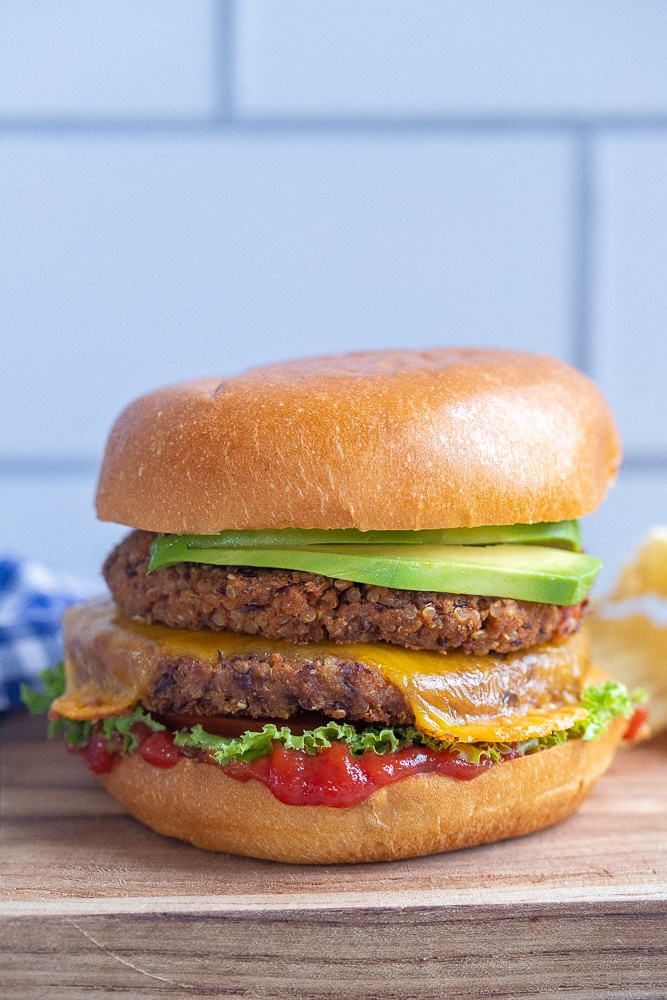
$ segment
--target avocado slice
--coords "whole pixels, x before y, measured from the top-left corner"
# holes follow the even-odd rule
[[[569,521],[443,529],[414,530],[362,531],[355,529],[304,529],[294,528],[247,530],[228,530],[216,535],[161,535],[154,544],[155,554],[174,547],[180,552],[185,544],[188,548],[289,548],[308,545],[345,544],[478,545],[507,544],[529,544],[550,546],[580,552],[581,540],[578,520]]]
[[[572,605],[584,599],[603,562],[595,557],[544,546],[515,544],[479,545],[356,545],[352,544],[314,545],[281,548],[199,547],[185,536],[171,536],[169,546],[154,547],[149,570],[178,562],[199,562],[217,565],[280,568],[304,571],[350,581],[400,589],[494,596],[561,605]]]

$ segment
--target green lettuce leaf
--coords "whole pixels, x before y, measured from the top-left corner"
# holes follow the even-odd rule
[[[100,721],[100,730],[103,736],[107,739],[109,750],[119,752],[124,755],[131,753],[138,747],[139,742],[136,736],[131,732],[131,728],[138,723],[144,723],[154,731],[163,731],[166,727],[153,718],[142,706],[137,705],[131,714],[119,716],[107,717]]]
[[[48,713],[53,700],[65,693],[65,683],[64,663],[60,660],[54,667],[43,670],[38,675],[38,681],[41,687],[36,690],[25,684],[21,684],[20,691],[21,699],[32,714],[39,714]],[[93,728],[92,722],[60,718],[56,720],[49,720],[47,728],[47,735],[50,740],[62,734],[69,746],[85,746],[90,739]]]
[[[60,661],[52,668],[48,668],[38,673],[38,680],[40,687],[36,690],[25,684],[20,684],[20,695],[23,702],[32,714],[43,714],[49,711],[52,701],[64,694],[65,690],[65,683],[64,662]]]
[[[612,720],[618,716],[631,717],[637,705],[646,701],[647,693],[641,690],[636,690],[630,693],[625,685],[619,682],[609,681],[602,685],[585,689],[582,695],[582,703],[589,715],[572,728],[583,740],[595,740],[605,731]]]
[[[630,692],[622,683],[610,681],[602,685],[584,689],[582,701],[588,716],[570,728],[513,744],[481,742],[471,744],[438,740],[419,731],[414,726],[386,727],[367,726],[358,730],[351,725],[333,721],[300,734],[293,733],[288,725],[278,727],[269,723],[257,732],[248,731],[237,737],[224,737],[207,732],[201,724],[175,733],[175,745],[209,753],[221,766],[231,762],[249,762],[270,753],[275,741],[290,749],[302,750],[311,755],[335,742],[345,743],[354,757],[369,751],[382,755],[410,746],[424,746],[439,752],[452,752],[470,763],[478,763],[486,757],[497,763],[509,755],[528,755],[573,739],[595,740],[604,732],[612,720],[619,716],[630,717],[638,703],[647,700],[643,691]],[[108,742],[109,750],[127,755],[138,747],[138,741],[131,728],[142,722],[156,732],[166,728],[138,704],[132,713],[103,718],[96,725]],[[23,684],[21,692],[22,699],[32,713],[48,712],[52,700],[65,692],[64,664],[60,664],[40,674],[41,690],[35,691]],[[70,746],[85,746],[92,735],[94,724],[89,721],[60,719],[49,722],[48,737],[52,738],[62,733]]]
[[[391,753],[403,745],[408,745],[401,729],[366,727],[359,732],[347,724],[339,724],[333,721],[323,726],[298,734],[293,733],[288,726],[278,727],[272,724],[265,725],[260,732],[247,732],[238,737],[223,737],[207,733],[201,725],[175,734],[175,745],[189,747],[210,752],[216,761],[222,765],[235,761],[249,762],[271,752],[273,741],[278,741],[287,749],[302,750],[313,756],[319,749],[329,747],[335,742],[347,743],[353,756],[361,756],[367,749],[379,754]]]

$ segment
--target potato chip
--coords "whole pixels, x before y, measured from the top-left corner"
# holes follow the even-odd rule
[[[610,598],[615,601],[639,596],[651,593],[667,598],[667,527],[660,526],[651,529],[632,560],[623,566],[615,587]]]
[[[595,602],[584,624],[592,646],[593,661],[612,677],[625,683],[630,689],[643,688],[648,692],[649,723],[652,733],[667,728],[667,527],[657,527],[651,530],[630,563],[624,566],[611,596]]]

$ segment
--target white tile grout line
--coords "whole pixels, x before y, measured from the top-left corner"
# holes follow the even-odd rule
[[[667,115],[605,116],[561,116],[532,114],[518,115],[466,115],[416,114],[412,116],[397,116],[377,114],[255,116],[234,114],[232,89],[219,75],[217,109],[213,113],[188,116],[96,116],[25,117],[0,115],[0,134],[92,135],[105,134],[187,134],[207,136],[213,134],[286,134],[293,133],[378,134],[429,133],[454,134],[468,132],[493,134],[518,133],[529,135],[542,132],[574,135],[645,131],[667,133]]]
[[[212,88],[214,104],[214,117],[220,121],[236,121],[236,90],[235,86],[236,74],[235,17],[235,0],[216,0],[215,7],[216,20],[214,42],[214,59]]]
[[[595,178],[593,174],[593,140],[589,134],[583,133],[577,137],[574,153],[573,209],[572,288],[573,314],[572,319],[572,362],[586,374],[594,378],[595,363],[592,341],[592,280],[594,272],[594,244],[593,239]]]

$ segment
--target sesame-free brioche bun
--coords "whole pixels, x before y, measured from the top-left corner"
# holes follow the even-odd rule
[[[610,411],[596,387],[581,373],[554,358],[497,349],[439,349],[423,351],[395,350],[322,357],[256,368],[226,380],[207,378],[163,388],[135,401],[120,415],[109,437],[97,494],[99,518],[157,532],[213,534],[225,529],[298,528],[418,529],[558,521],[585,516],[599,506],[621,463],[619,440]]]
[[[240,782],[225,775],[221,768],[186,759],[169,769],[152,767],[137,754],[121,759],[110,773],[97,776],[105,787],[130,814],[162,834],[188,841],[201,848],[284,862],[323,864],[395,860],[467,847],[526,834],[558,822],[574,812],[609,765],[627,725],[626,719],[616,719],[604,735],[594,742],[576,740],[494,766],[474,780],[462,781],[436,774],[416,775],[379,790],[359,804],[345,809],[322,806],[297,807],[283,804],[259,781]]]

